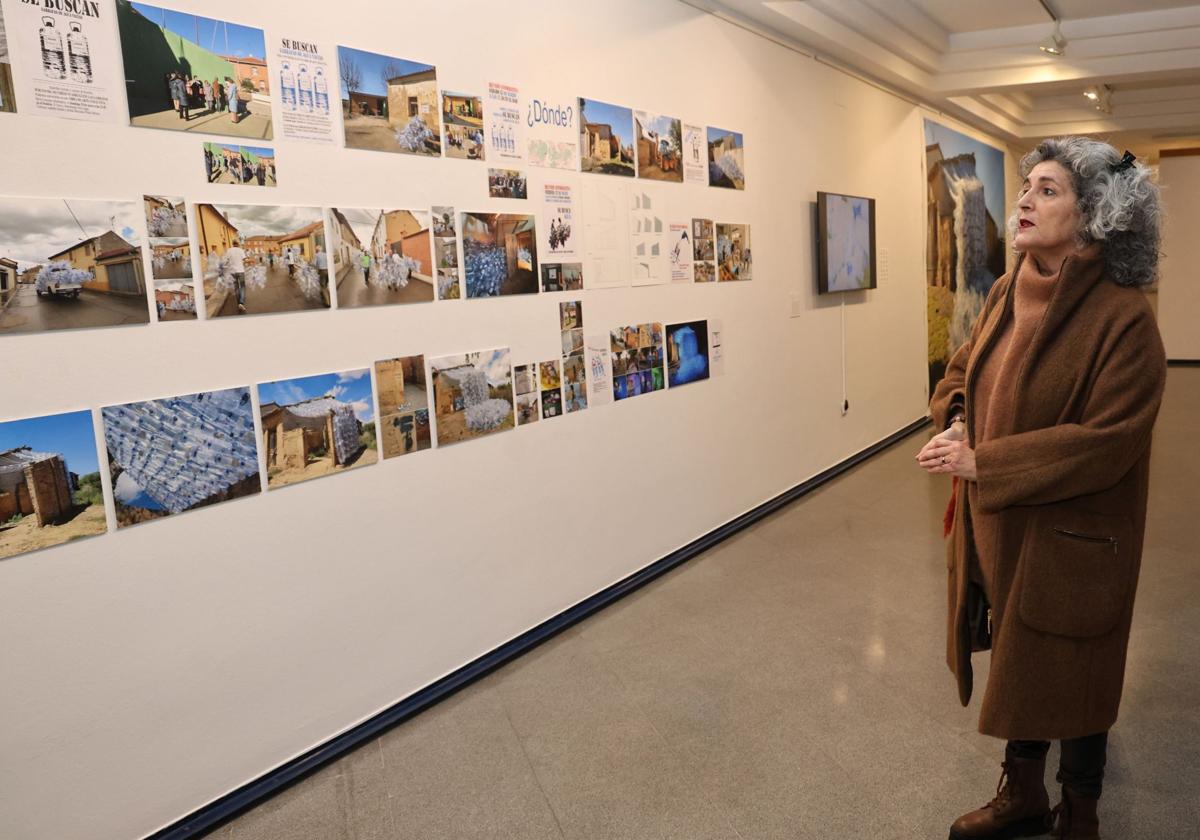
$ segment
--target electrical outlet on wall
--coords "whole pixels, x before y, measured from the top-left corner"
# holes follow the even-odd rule
[[[889,250],[886,248],[880,248],[878,252],[878,262],[879,284],[887,284],[889,277]]]
[[[803,310],[802,305],[802,294],[798,291],[794,291],[789,294],[790,312],[789,317],[793,318],[801,316]]]

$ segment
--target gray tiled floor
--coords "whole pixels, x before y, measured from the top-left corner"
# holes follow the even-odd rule
[[[519,838],[732,840],[758,838],[943,838],[953,816],[990,798],[998,773],[1001,744],[974,732],[978,702],[962,710],[943,662],[944,555],[939,526],[948,484],[927,479],[912,463],[919,434],[698,558],[212,834],[223,840],[323,840],[339,838]],[[1200,416],[1200,369],[1172,369],[1155,440],[1151,511],[1122,715],[1111,737],[1108,784],[1101,808],[1106,839],[1132,840],[1195,837],[1200,808],[1189,784],[1200,772],[1200,740],[1193,709],[1200,688],[1199,453],[1194,438]],[[986,658],[976,657],[979,685],[986,677]]]

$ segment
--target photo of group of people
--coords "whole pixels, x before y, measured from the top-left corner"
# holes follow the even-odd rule
[[[714,227],[712,219],[692,218],[693,270],[695,282],[714,282],[716,278]]]
[[[144,195],[143,199],[147,228],[153,280],[156,312],[158,321],[195,320],[196,312],[191,251],[186,206],[182,197]]]
[[[460,93],[442,92],[442,123],[444,131],[445,157],[475,160],[484,160],[486,156],[483,125],[483,110],[481,97]]]
[[[338,59],[345,144],[347,148],[362,149],[428,156],[441,156],[442,138],[439,122],[440,105],[438,96],[436,68],[431,65],[339,45]]]
[[[251,401],[248,387],[242,387],[105,407],[101,410],[118,528],[133,525],[260,492],[261,486]]]
[[[461,218],[465,269],[466,298],[472,298],[537,293],[538,289],[536,228],[533,215],[482,213],[463,213]]]
[[[116,4],[131,125],[169,130],[190,131],[269,140],[273,135],[270,88],[263,30],[139,2],[120,2]]]
[[[664,389],[666,385],[664,374],[664,346],[662,323],[647,323],[616,328],[610,331],[610,345],[612,365],[614,399],[621,400]]]
[[[195,209],[199,254],[204,271],[203,282],[207,318],[324,309],[330,307],[329,264],[322,210],[314,207],[282,207],[266,205],[196,204]]]
[[[488,173],[488,191],[491,198],[528,199],[527,179],[525,174],[518,170],[489,168]]]
[[[709,378],[709,342],[708,321],[703,320],[674,324],[667,324],[666,328],[667,368],[668,386],[673,388],[677,386]]]
[[[99,201],[68,199],[0,198],[0,334],[149,323],[144,276],[140,208],[134,201]]]
[[[458,254],[458,242],[455,211],[453,207],[445,206],[434,206],[432,210],[432,225],[434,248],[434,257],[437,275],[437,300],[460,299],[462,295]]]
[[[538,365],[533,364],[514,366],[514,385],[516,397],[516,421],[519,426],[535,422],[540,418],[539,387]]]
[[[367,306],[429,302],[434,300],[434,255],[431,249],[431,213],[426,210],[346,208],[329,209],[330,245],[339,308],[354,308]]]
[[[269,488],[276,488],[373,464],[378,461],[374,405],[369,368],[303,377],[261,384],[257,387],[262,435],[262,447],[266,463]]]
[[[436,420],[436,440],[439,447],[486,436],[515,427],[514,392],[509,348],[500,348],[434,358],[430,360]]]
[[[0,559],[25,553],[108,532],[91,410],[84,410],[0,423]]]
[[[384,459],[429,449],[431,445],[431,433],[424,356],[417,355],[377,361],[375,365],[375,375],[378,392],[379,410],[379,443]]]
[[[716,223],[715,229],[718,282],[745,281],[752,279],[752,266],[749,224],[729,223]]]
[[[277,182],[274,150],[269,148],[209,142],[202,144],[207,183],[276,187]]]

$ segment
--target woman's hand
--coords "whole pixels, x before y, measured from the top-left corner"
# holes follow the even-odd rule
[[[948,474],[957,476],[965,480],[976,480],[976,466],[974,453],[967,443],[964,423],[956,422],[950,428],[935,436],[923,447],[916,457],[920,467],[930,474]]]

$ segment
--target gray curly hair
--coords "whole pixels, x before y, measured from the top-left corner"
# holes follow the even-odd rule
[[[1110,277],[1121,286],[1142,286],[1154,283],[1158,272],[1161,208],[1159,187],[1153,179],[1153,170],[1139,162],[1120,172],[1112,171],[1123,157],[1114,147],[1104,142],[1084,137],[1072,136],[1043,140],[1020,161],[1019,171],[1023,181],[1036,164],[1046,161],[1057,161],[1070,173],[1081,219],[1078,240],[1081,248],[1100,241]],[[1016,232],[1019,210],[1015,210],[1007,223],[1011,243]]]

